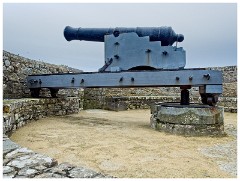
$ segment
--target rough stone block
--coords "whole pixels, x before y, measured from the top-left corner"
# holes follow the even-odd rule
[[[177,134],[187,136],[225,136],[224,129],[224,122],[223,117],[224,109],[221,107],[213,107],[200,105],[196,105],[182,106],[174,104],[157,104],[152,107],[152,115],[150,119],[150,123],[151,127],[157,130],[173,134]]]
[[[160,105],[157,114],[157,119],[163,122],[175,124],[193,125],[218,124],[223,124],[223,108],[221,107],[194,107],[184,106],[186,107],[167,107]]]
[[[3,143],[3,154],[4,156],[8,153],[20,147],[19,145],[13,142],[9,139],[8,138],[4,140]]]
[[[9,104],[4,104],[3,107],[3,113],[10,113],[12,109],[11,110],[11,105]]]
[[[3,174],[10,174],[15,173],[15,169],[13,167],[7,166],[3,166]]]
[[[18,175],[21,176],[32,178],[37,174],[40,172],[34,169],[30,168],[25,167],[27,168],[20,169],[18,172]]]
[[[84,168],[85,167],[77,167],[73,168],[73,169],[69,171],[69,177],[74,178],[93,178],[97,176],[98,174],[98,173],[92,170]]]

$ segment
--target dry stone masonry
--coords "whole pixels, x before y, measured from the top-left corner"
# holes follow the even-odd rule
[[[56,65],[47,63],[40,61],[33,60],[26,58],[10,53],[6,51],[3,51],[3,99],[30,97],[30,92],[28,88],[26,86],[26,78],[28,75],[35,74],[42,74],[63,73],[67,73],[72,72],[74,73],[81,72],[83,71],[77,69],[71,68],[67,66],[61,65]],[[71,90],[65,90],[63,89],[59,91],[59,95],[64,96],[81,96],[83,90],[79,89]],[[46,89],[42,91],[41,92],[40,96],[46,96],[50,97],[50,91]]]
[[[23,126],[29,122],[35,120],[37,120],[43,117],[50,116],[60,116],[69,114],[78,113],[81,108],[79,103],[80,101],[78,97],[70,97],[66,98],[58,98],[54,99],[50,98],[38,99],[29,98],[21,99],[16,99],[4,100],[3,103],[3,132],[4,134],[8,134]]]

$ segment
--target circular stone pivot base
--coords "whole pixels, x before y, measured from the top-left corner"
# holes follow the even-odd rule
[[[175,103],[162,103],[160,104],[156,104],[151,108],[151,112],[152,116],[151,115],[150,121],[151,127],[157,130],[173,134],[177,134],[187,136],[225,136],[224,129],[224,116],[223,118],[224,111],[224,107],[214,107],[206,105],[191,104],[189,105],[182,105]]]

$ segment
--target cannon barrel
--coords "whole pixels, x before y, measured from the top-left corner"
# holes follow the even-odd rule
[[[149,36],[151,42],[152,41],[161,41],[161,45],[164,46],[172,45],[175,42],[181,42],[184,40],[184,36],[181,34],[176,34],[172,28],[163,26],[164,27],[146,27],[126,28],[121,27],[113,28],[73,28],[69,26],[66,26],[64,30],[64,36],[67,41],[76,40],[94,41],[99,42],[104,42],[104,35],[108,35],[112,34],[115,36],[117,36],[122,33],[127,33],[134,32],[140,37]]]

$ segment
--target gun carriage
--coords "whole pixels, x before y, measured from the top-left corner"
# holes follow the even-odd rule
[[[67,26],[64,30],[64,36],[67,41],[78,40],[104,42],[105,51],[104,64],[97,72],[67,73],[61,74],[52,74],[30,75],[27,78],[27,84],[33,97],[39,97],[40,88],[46,88],[50,89],[52,97],[55,97],[59,89],[72,88],[99,88],[101,87],[110,88],[151,87],[180,87],[181,91],[181,105],[189,105],[189,90],[193,87],[199,87],[199,92],[201,96],[203,104],[214,106],[218,102],[218,98],[222,91],[222,72],[215,70],[207,70],[203,68],[199,68],[185,69],[186,61],[186,51],[181,47],[177,47],[177,43],[184,40],[183,34],[176,34],[171,27],[148,27],[126,28],[74,28]],[[176,42],[175,47],[173,44]]]

